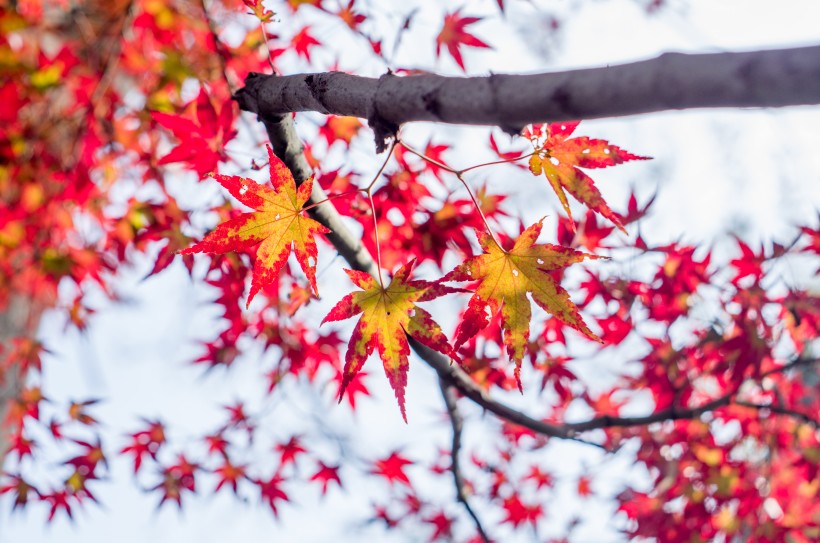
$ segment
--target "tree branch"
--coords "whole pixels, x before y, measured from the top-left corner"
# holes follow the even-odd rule
[[[36,332],[43,306],[31,297],[24,294],[17,294],[12,290],[0,312],[0,472],[2,472],[3,464],[11,443],[10,437],[12,433],[19,431],[19,428],[6,427],[7,417],[11,402],[18,398],[25,385],[26,376],[17,361],[4,361],[3,357],[8,357],[13,349],[12,340],[16,338],[33,337]]]
[[[269,118],[293,112],[309,111],[366,118],[373,129],[379,151],[403,123],[415,121],[498,126],[514,134],[529,123],[612,117],[679,109],[722,107],[777,107],[820,103],[820,46],[734,53],[691,54],[667,53],[653,59],[621,65],[533,75],[492,74],[484,77],[446,77],[430,74],[399,77],[389,73],[377,79],[360,77],[337,72],[280,76],[251,73],[234,97],[242,109]]]
[[[459,392],[484,408],[502,418],[547,436],[575,440],[601,448],[602,446],[573,436],[572,430],[531,418],[527,415],[493,399],[470,378],[459,366],[451,364],[450,359],[408,336],[410,345],[423,361],[433,368],[444,382],[457,388]],[[359,239],[349,230],[321,187],[314,182],[310,203],[323,202],[310,210],[311,216],[332,231],[326,237],[353,269],[363,271],[377,277],[378,271],[375,261]],[[303,153],[303,147],[297,135],[290,115],[279,115],[272,118],[262,118],[275,154],[286,164],[293,174],[298,185],[304,182],[312,173]]]
[[[735,401],[734,404],[756,410],[767,410],[773,413],[797,419],[811,426],[816,430],[820,430],[820,421],[805,413],[775,404],[759,404],[743,401]]]
[[[799,419],[818,428],[818,422],[806,414],[776,405],[761,405],[734,399],[737,395],[737,389],[697,407],[689,408],[683,408],[673,405],[667,408],[648,415],[631,417],[605,416],[597,417],[581,422],[563,424],[562,427],[571,433],[616,427],[628,427],[641,426],[667,420],[691,419],[720,407],[735,405],[758,409],[768,409],[773,412]],[[762,374],[760,378],[787,371],[799,367],[817,363],[820,359],[798,357],[788,363],[770,370]]]
[[[410,346],[422,360],[436,371],[440,379],[480,406],[501,418],[545,436],[577,441],[610,451],[607,446],[579,438],[578,434],[588,430],[646,425],[656,422],[693,418],[719,407],[729,405],[736,392],[727,394],[698,407],[691,408],[671,407],[645,416],[633,417],[602,416],[576,423],[552,423],[536,419],[493,398],[470,378],[466,372],[447,357],[408,336]],[[314,184],[310,203],[323,202],[310,210],[312,217],[332,231],[326,236],[353,269],[364,271],[376,277],[378,273],[376,263],[359,238],[352,233],[344,223],[341,216],[318,184]],[[271,118],[262,118],[275,153],[291,170],[297,183],[301,183],[311,175],[311,169],[303,154],[303,147],[297,135],[290,115],[277,115]],[[770,371],[764,375],[787,370],[805,363],[814,363],[816,359],[806,362],[801,358]]]
[[[466,511],[472,519],[481,538],[484,543],[490,543],[490,539],[477,515],[470,505],[466,492],[466,487],[460,465],[459,456],[463,426],[463,419],[458,408],[456,391],[454,386],[440,379],[439,383],[451,423],[453,435],[451,450],[451,468],[458,501],[463,504]]]

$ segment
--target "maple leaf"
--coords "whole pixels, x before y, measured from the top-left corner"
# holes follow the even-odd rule
[[[520,524],[528,522],[535,526],[537,522],[543,515],[543,510],[540,504],[528,505],[522,502],[518,496],[514,495],[503,500],[502,507],[506,512],[508,516],[501,522],[511,524],[516,529]]]
[[[69,501],[71,494],[65,490],[60,490],[48,494],[44,494],[41,496],[41,500],[47,502],[50,508],[48,518],[49,521],[53,520],[55,516],[60,509],[64,510],[69,518],[73,518],[72,507]]]
[[[416,306],[416,302],[428,301],[445,294],[460,290],[421,280],[408,280],[416,260],[412,261],[397,271],[389,285],[385,289],[375,278],[364,272],[345,269],[349,277],[363,291],[350,293],[340,300],[324,319],[322,323],[347,319],[361,313],[362,315],[353,332],[346,352],[344,374],[339,395],[340,402],[345,390],[373,350],[378,349],[388,379],[395,393],[403,417],[406,423],[404,390],[407,383],[408,359],[410,352],[407,335],[438,351],[456,357],[441,329],[428,312]]]
[[[329,483],[334,482],[340,487],[342,486],[341,480],[338,474],[340,466],[329,466],[319,460],[318,465],[318,469],[316,473],[310,477],[309,481],[315,481],[321,483],[322,487],[321,492],[323,496],[327,493]]]
[[[481,18],[475,17],[464,17],[460,15],[460,10],[456,10],[455,12],[445,15],[443,27],[436,38],[436,55],[439,56],[442,45],[446,46],[448,51],[462,70],[466,70],[461,53],[460,46],[466,46],[484,48],[490,48],[490,46],[475,36],[465,30],[466,27],[481,20]]]
[[[251,9],[254,15],[263,23],[270,22],[275,14],[273,11],[265,9],[263,5],[261,0],[243,0],[244,4]]]
[[[184,455],[180,454],[177,459],[177,463],[163,468],[162,471],[162,481],[150,489],[161,491],[162,495],[159,505],[160,507],[167,501],[171,501],[176,502],[178,507],[181,507],[181,499],[184,491],[195,493],[196,472],[200,469],[198,465],[188,461]]]
[[[529,293],[538,306],[590,338],[600,341],[588,328],[568,294],[550,273],[587,259],[595,259],[599,257],[568,248],[547,244],[540,245],[534,244],[541,232],[543,219],[526,229],[519,237],[510,251],[503,250],[488,233],[477,231],[478,240],[485,253],[469,258],[446,275],[441,281],[479,281],[478,285],[469,303],[462,321],[456,331],[455,350],[487,326],[491,317],[500,311],[504,342],[509,356],[515,363],[515,376],[521,390],[520,365],[527,348],[531,315],[531,305],[526,293]]]
[[[559,199],[569,218],[570,228],[574,231],[575,227],[565,190],[569,191],[574,198],[608,219],[620,229],[625,232],[621,219],[608,205],[590,177],[579,168],[603,168],[634,160],[647,160],[651,158],[632,154],[604,140],[585,137],[568,138],[574,132],[580,121],[549,124],[546,128],[547,139],[537,149],[530,159],[529,165],[532,173],[537,176],[543,172]],[[543,127],[535,126],[529,133],[530,137],[537,139],[543,135]]]
[[[134,474],[138,472],[142,464],[144,455],[149,455],[152,459],[156,460],[157,453],[166,440],[164,426],[161,422],[155,421],[145,421],[148,425],[147,429],[131,434],[131,444],[124,447],[120,450],[120,454],[132,454],[134,457]]]
[[[266,502],[273,512],[274,516],[278,516],[277,501],[289,501],[288,495],[282,488],[283,478],[278,473],[273,475],[267,480],[257,479],[252,481],[259,487],[261,499]]]
[[[531,480],[535,482],[537,490],[545,486],[550,489],[554,484],[554,480],[551,474],[543,471],[538,465],[532,465],[528,474],[524,478],[524,480]]]
[[[424,522],[430,524],[434,527],[434,531],[429,540],[429,541],[448,540],[452,540],[452,535],[453,519],[446,515],[443,511],[439,510],[438,512],[431,516],[424,518]]]
[[[357,399],[360,394],[364,396],[370,396],[370,392],[365,383],[365,379],[368,375],[368,372],[360,371],[350,379],[345,386],[346,396],[351,409],[355,410]],[[338,371],[334,379],[337,383],[339,390],[339,394],[341,397],[342,391],[341,387],[344,380],[344,374],[342,371]]]
[[[0,486],[0,495],[7,493],[12,493],[14,500],[12,510],[23,508],[28,504],[32,494],[36,497],[40,498],[40,493],[38,489],[30,484],[20,475],[16,475],[8,474],[10,478],[10,482]]]
[[[210,97],[203,86],[194,105],[196,121],[185,116],[152,111],[152,117],[161,125],[172,132],[181,141],[178,145],[158,161],[159,165],[177,162],[186,162],[202,177],[215,169],[219,161],[225,159],[224,145],[236,135],[236,131],[231,128],[234,118],[233,102],[226,102],[217,114]]]
[[[311,51],[314,46],[321,45],[320,41],[310,34],[310,27],[306,26],[299,31],[291,40],[291,46],[295,52],[309,62],[311,61]]]
[[[413,462],[400,455],[396,452],[392,452],[389,457],[381,460],[377,460],[374,464],[373,474],[384,477],[391,485],[398,481],[410,487],[411,483],[403,469],[408,465],[412,465]]]
[[[228,485],[236,495],[238,488],[239,481],[246,477],[246,466],[233,464],[228,458],[224,458],[223,464],[214,470],[214,474],[218,477],[218,483],[214,491],[219,491],[223,486]]]
[[[337,14],[348,26],[351,30],[358,31],[358,26],[366,20],[366,16],[356,12],[354,6],[355,0],[349,0],[347,6],[341,8],[341,5]]]
[[[300,436],[292,436],[288,442],[276,445],[275,449],[281,454],[280,466],[284,466],[290,463],[295,463],[297,456],[308,451],[301,445]]]
[[[217,181],[242,203],[256,210],[256,213],[245,213],[221,224],[201,241],[191,247],[181,251],[182,255],[201,252],[220,254],[249,247],[261,242],[257,251],[250,291],[246,308],[261,289],[274,281],[293,248],[300,265],[308,279],[313,292],[318,294],[315,277],[317,250],[314,235],[330,232],[327,228],[301,213],[312,192],[313,179],[309,178],[297,188],[292,173],[268,146],[272,188],[238,176],[214,175]]]

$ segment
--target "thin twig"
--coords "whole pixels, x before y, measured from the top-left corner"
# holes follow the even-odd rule
[[[481,206],[473,192],[463,177],[463,173],[472,169],[482,166],[506,162],[509,161],[503,161],[477,165],[473,167],[462,170],[457,170],[445,164],[430,157],[408,145],[402,141],[397,136],[393,141],[391,152],[396,143],[400,143],[407,150],[433,165],[450,172],[456,176],[468,193],[484,225],[487,232],[491,237],[495,243],[502,251],[504,250],[494,231],[490,226]]]
[[[808,414],[787,408],[780,405],[772,404],[759,404],[737,400],[733,404],[757,410],[767,410],[777,414],[786,416],[800,420],[816,429],[820,429],[820,422]]]
[[[473,521],[480,536],[485,543],[490,543],[490,539],[483,527],[479,518],[469,503],[466,491],[466,486],[459,462],[459,454],[461,446],[461,439],[463,428],[463,419],[457,405],[457,399],[455,387],[441,379],[438,379],[451,424],[453,434],[451,450],[451,468],[458,501],[463,504],[465,509]]]

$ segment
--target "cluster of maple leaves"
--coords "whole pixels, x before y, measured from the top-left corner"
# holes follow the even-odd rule
[[[127,456],[161,503],[182,504],[186,493],[253,490],[276,515],[296,484],[314,484],[323,495],[344,483],[341,460],[314,452],[311,436],[291,435],[274,445],[274,470],[237,461],[240,444],[264,430],[242,402],[225,407],[226,420],[198,440],[206,452],[198,457],[173,441],[173,421],[145,420],[119,444],[103,443],[95,399],[48,407],[39,383],[47,346],[34,338],[39,317],[45,309],[62,309],[70,324],[84,331],[93,312],[85,292],[98,289],[115,297],[110,285],[116,270],[139,254],[152,259],[151,276],[180,259],[192,274],[195,253],[209,253],[206,282],[216,290],[223,324],[193,364],[228,368],[243,355],[242,338],[252,338],[277,357],[264,376],[269,395],[302,377],[319,388],[330,382],[353,410],[368,390],[362,365],[377,350],[404,417],[409,351],[408,336],[452,358],[487,394],[517,388],[543,397],[548,408],[536,416],[589,433],[597,444],[613,450],[631,440],[640,443],[636,460],[647,468],[650,490],[626,487],[617,497],[630,536],[672,541],[740,537],[757,541],[810,541],[818,538],[818,386],[813,348],[820,316],[816,296],[771,275],[782,258],[820,254],[820,229],[805,227],[789,243],[753,248],[737,239],[734,259],[713,264],[714,252],[682,243],[650,244],[640,234],[640,222],[651,208],[633,195],[620,213],[610,208],[586,170],[642,159],[602,140],[574,135],[577,122],[529,127],[530,152],[502,150],[491,135],[487,147],[501,160],[543,176],[562,207],[554,244],[538,243],[544,224],[539,221],[508,236],[504,195],[473,186],[467,198],[446,189],[464,173],[447,166],[448,144],[429,142],[421,151],[397,142],[384,175],[371,184],[346,164],[334,170],[323,160],[334,151],[346,152],[363,127],[358,119],[324,118],[305,152],[316,175],[299,185],[277,156],[258,145],[252,155],[270,168],[270,185],[216,171],[241,162],[232,151],[241,123],[230,96],[249,72],[308,70],[331,45],[309,25],[279,26],[278,19],[340,23],[372,57],[388,65],[406,32],[413,32],[415,12],[407,12],[393,35],[383,35],[364,2],[214,0],[199,2],[136,0],[53,2],[22,0],[0,11],[0,312],[24,306],[25,325],[13,339],[1,335],[0,380],[19,374],[25,382],[1,422],[12,431],[0,489],[18,507],[42,501],[50,518],[90,500],[112,454]],[[534,455],[549,439],[527,428],[503,420],[487,426],[497,434],[494,451],[466,451],[471,494],[502,513],[502,525],[537,528],[549,516],[548,497],[561,474]],[[327,229],[307,215],[314,182],[328,191],[337,210],[360,225],[363,243],[392,279],[347,270],[356,288],[331,309],[324,322],[360,317],[348,340],[334,328],[303,323],[298,311],[317,297],[318,246]],[[427,466],[398,451],[367,461],[367,474],[388,481],[391,494],[374,505],[372,517],[391,529],[416,522],[429,526],[431,540],[451,540],[476,529],[440,499],[417,488],[411,467],[421,468],[450,485],[451,451],[444,450],[439,461]],[[227,202],[213,208],[221,223],[200,241],[175,183],[182,171],[206,180],[209,173],[250,213]],[[445,12],[430,52],[448,56],[464,71],[466,52],[490,48],[477,29],[481,20],[458,9]],[[604,392],[593,392],[579,372],[571,347],[586,342],[634,361]],[[451,342],[420,303],[465,292],[470,293]],[[26,473],[44,452],[34,433],[68,450],[51,480],[37,481]],[[602,262],[601,255],[638,262],[646,276],[625,277]],[[624,410],[639,393],[649,394],[652,406],[647,417],[627,417]],[[560,284],[572,263],[577,270],[577,303]],[[443,273],[431,279],[410,278],[420,263],[436,265]],[[595,478],[585,475],[576,482],[579,497],[595,494]],[[709,302],[718,316],[704,320],[695,306]],[[642,356],[618,347],[633,342],[644,346]],[[567,192],[585,208],[574,218]],[[587,420],[566,416],[571,406],[588,414]],[[303,275],[285,265],[292,251]],[[454,269],[444,270],[445,257],[460,260]],[[533,317],[531,300],[549,315]],[[241,27],[241,41],[228,36]]]

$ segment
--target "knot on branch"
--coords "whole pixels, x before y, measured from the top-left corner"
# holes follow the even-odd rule
[[[375,144],[377,153],[383,153],[387,148],[388,142],[391,138],[395,138],[399,129],[399,125],[393,122],[386,120],[379,112],[379,104],[382,86],[384,82],[392,78],[397,77],[389,70],[379,78],[373,98],[368,109],[368,115],[367,119],[369,127],[373,130],[374,134]]]
[[[238,90],[232,95],[232,99],[236,101],[242,111],[247,111],[255,113],[259,116],[258,97],[259,89],[261,85],[265,80],[267,76],[264,74],[254,72],[250,72],[244,80],[244,87]]]

